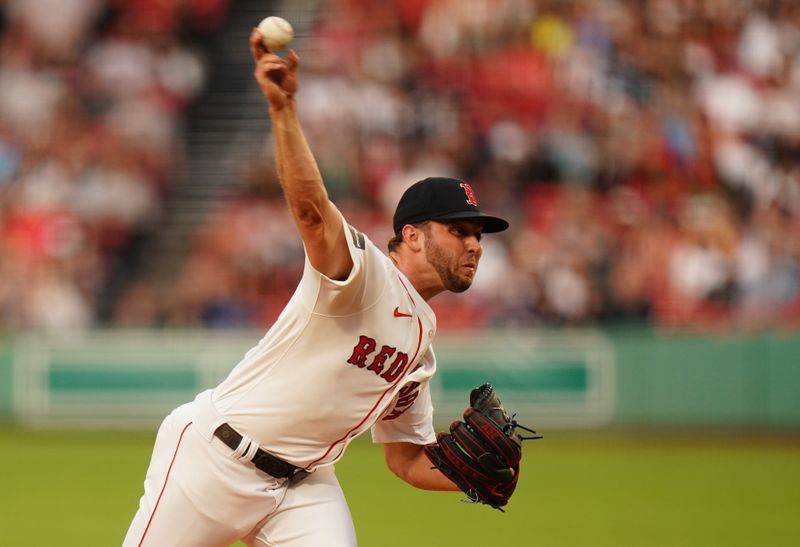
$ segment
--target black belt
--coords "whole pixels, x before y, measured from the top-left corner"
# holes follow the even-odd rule
[[[276,478],[291,478],[304,473],[300,473],[303,469],[287,462],[259,448],[250,461],[260,470]],[[214,435],[233,450],[237,449],[242,440],[242,435],[225,422],[214,431]]]

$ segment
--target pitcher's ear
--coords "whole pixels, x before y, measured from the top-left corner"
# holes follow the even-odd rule
[[[424,234],[420,228],[410,224],[407,224],[402,228],[403,240],[412,250],[417,251],[422,249]]]

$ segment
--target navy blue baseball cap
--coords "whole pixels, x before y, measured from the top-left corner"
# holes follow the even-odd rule
[[[478,206],[478,201],[474,191],[470,184],[457,179],[444,177],[430,177],[415,183],[406,190],[400,199],[393,218],[393,225],[394,233],[398,234],[406,224],[413,224],[429,220],[468,219],[475,219],[483,223],[483,233],[492,233],[504,231],[509,227],[509,223],[504,219],[482,213]]]

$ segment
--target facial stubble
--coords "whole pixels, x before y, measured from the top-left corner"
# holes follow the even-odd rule
[[[426,258],[437,273],[446,289],[451,292],[458,293],[465,292],[471,285],[473,278],[463,277],[456,274],[458,266],[457,261],[453,255],[434,242],[430,236],[425,239]]]

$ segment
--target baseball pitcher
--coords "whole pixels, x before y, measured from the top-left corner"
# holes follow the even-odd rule
[[[248,545],[278,547],[348,547],[357,545],[352,518],[332,468],[352,439],[367,431],[384,447],[386,464],[399,478],[420,489],[465,492],[472,500],[501,508],[513,493],[519,473],[521,427],[504,410],[490,385],[475,388],[464,416],[438,437],[433,428],[429,382],[437,367],[432,345],[437,321],[427,301],[443,291],[461,292],[470,287],[481,259],[481,234],[506,230],[507,221],[481,213],[474,188],[460,180],[430,177],[411,186],[402,196],[393,219],[394,237],[389,243],[388,257],[345,219],[329,198],[298,119],[295,97],[298,87],[298,56],[291,50],[286,61],[267,50],[255,28],[250,38],[256,78],[268,104],[275,140],[278,172],[286,200],[305,248],[305,267],[299,286],[273,326],[219,385],[172,411],[159,428],[139,505],[123,546],[226,546],[240,539]]]

